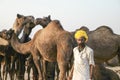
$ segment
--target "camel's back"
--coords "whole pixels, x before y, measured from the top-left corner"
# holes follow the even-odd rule
[[[97,46],[99,46],[99,47],[102,46],[102,47],[107,45],[110,45],[111,44],[112,46],[116,45],[117,42],[116,41],[117,41],[117,36],[114,34],[110,28],[107,27],[101,27],[95,30],[95,31],[92,31],[88,35],[89,36],[89,41],[88,41],[88,44],[89,42],[92,42],[98,45]],[[112,44],[111,43],[112,43]]]
[[[40,31],[42,32],[39,32],[39,37],[40,41],[46,41],[44,42],[53,41],[55,37],[59,35],[63,30],[64,32],[64,30],[61,25],[59,21],[56,20],[51,22],[48,24],[49,25]]]
[[[110,31],[112,30],[106,27],[101,27],[99,28],[94,31],[92,31],[88,33],[89,39],[87,45],[88,43],[88,47],[89,46],[94,50],[95,56],[95,57],[99,57],[97,58],[102,57],[103,59],[107,58],[105,59],[112,57],[111,55],[113,55],[114,56],[118,49],[117,36],[114,34],[112,33],[114,32]],[[103,55],[104,54],[106,55]]]
[[[51,57],[51,61],[56,59],[57,52],[56,45],[57,47],[56,42],[56,37],[63,31],[64,31],[60,24],[58,23],[60,22],[55,21],[51,21],[53,22],[50,22],[46,28],[40,30],[35,34],[34,39],[35,46],[36,46],[38,50],[39,48],[40,53],[41,51],[42,56],[46,56],[46,55],[48,56],[43,58],[47,60],[48,57],[50,59]],[[50,58],[49,56],[50,54]]]

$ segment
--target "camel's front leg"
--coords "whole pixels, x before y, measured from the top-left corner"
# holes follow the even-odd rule
[[[33,60],[36,67],[38,71],[39,76],[39,80],[43,80],[42,71],[41,70],[41,66],[40,59],[41,61],[40,56],[40,55],[37,49],[32,48],[31,55],[32,53]]]
[[[59,80],[66,80],[66,75],[67,67],[67,63],[63,62],[58,62],[58,64],[60,71],[59,76]]]

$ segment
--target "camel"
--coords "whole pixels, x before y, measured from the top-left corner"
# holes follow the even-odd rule
[[[114,33],[113,33],[112,29],[107,26],[101,26],[99,27],[95,30],[91,31],[88,32],[89,39],[87,45],[91,47],[94,51],[95,62],[98,63],[102,63],[107,61],[111,59],[117,55],[119,56],[119,59],[120,57],[119,54],[120,56],[120,43],[119,39],[120,41],[120,36]]]
[[[41,67],[39,61],[41,59],[51,62],[56,62],[57,60],[59,68],[60,69],[59,80],[65,80],[66,76],[66,71],[69,63],[70,63],[72,55],[72,51],[74,46],[73,42],[73,38],[71,34],[63,29],[59,21],[58,20],[55,20],[51,21],[48,25],[48,26],[43,29],[38,31],[34,36],[34,38],[30,41],[26,43],[19,43],[19,42],[16,35],[15,36],[14,31],[10,30],[6,34],[7,38],[5,39],[9,39],[11,42],[12,47],[18,52],[22,54],[27,54],[31,52],[31,53],[33,57],[34,62],[38,70],[39,76],[39,80],[42,80],[41,71]],[[9,38],[8,36],[9,34]]]
[[[33,23],[34,20],[34,17],[33,16],[23,16],[23,15],[17,14],[17,17],[16,19],[13,26],[13,30],[15,30],[16,35],[18,36],[23,28],[29,26],[31,28],[34,27],[32,23]],[[6,67],[7,67],[7,65],[9,66],[7,63],[10,63],[10,62],[8,62],[8,61],[10,61],[10,60],[8,60],[8,57],[10,56],[11,53],[16,53],[16,52],[12,52],[10,53],[11,50],[11,48],[9,48],[8,46],[9,46],[9,44],[8,41],[4,40],[4,39],[0,38],[0,41],[1,43],[0,43],[0,55],[3,55],[4,56],[7,57],[7,58],[5,58],[7,60],[7,62],[5,62],[7,64]],[[24,41],[27,36],[25,35],[22,36],[21,41]],[[12,69],[13,69],[12,72],[16,70],[13,69],[14,66],[12,66]],[[13,65],[14,65],[14,61],[13,61]],[[6,50],[9,50],[9,51],[6,51]],[[7,53],[7,56],[6,53]],[[5,48],[3,49],[3,48]],[[1,53],[3,53],[1,54]],[[8,68],[10,68],[8,67]],[[11,74],[12,75],[12,73]],[[25,25],[26,25],[26,26]],[[29,29],[30,30],[30,29]],[[3,36],[4,36],[4,35]],[[8,47],[8,48],[7,48]],[[8,54],[9,53],[9,54]],[[13,56],[13,55],[12,55]],[[10,70],[9,71],[10,71]]]
[[[29,36],[32,29],[32,27],[33,29],[35,25],[34,22],[34,17],[32,16],[26,16],[18,14],[17,13],[17,17],[13,25],[13,28],[11,29],[15,30],[15,34],[18,36],[21,32],[23,29],[23,33],[21,39],[20,37],[20,42],[23,43],[24,43],[30,40]],[[23,55],[19,54],[17,55],[19,60],[18,61],[18,67],[19,67],[18,71],[19,69],[18,73],[18,78],[20,77],[20,79],[24,78],[25,68],[25,58],[28,57]],[[19,76],[20,75],[24,76],[21,78],[21,76]],[[22,59],[22,63],[21,61]],[[29,78],[29,75],[28,76]]]
[[[58,79],[59,72],[58,65],[54,62],[43,61],[42,63],[43,67],[42,65],[43,71],[42,70],[43,74],[42,72],[43,76],[47,79],[45,80],[54,80],[55,76],[55,69],[56,67],[57,75],[56,79]],[[51,20],[51,16],[49,15],[46,17],[40,18],[36,18],[35,23],[35,25],[41,25],[44,29],[48,24],[49,23],[53,20]]]
[[[5,39],[2,38],[0,38],[0,57],[1,57],[1,60],[0,60],[0,73],[2,72],[1,70],[1,67],[2,65],[1,64],[4,60],[5,64],[3,64],[3,73],[2,74],[0,74],[0,79],[2,79],[2,75],[3,75],[3,80],[5,75],[6,76],[9,71],[10,68],[9,68],[9,65],[10,65],[10,57],[9,56],[13,55],[12,53],[10,53],[12,51],[9,49],[9,46],[8,46],[9,45],[8,41],[6,41]],[[5,33],[7,30],[3,30],[3,33]],[[4,34],[3,35],[4,36]],[[8,50],[9,50],[9,51]],[[7,51],[8,51],[8,52]],[[3,58],[3,59],[2,58]],[[6,74],[5,73],[6,73]]]

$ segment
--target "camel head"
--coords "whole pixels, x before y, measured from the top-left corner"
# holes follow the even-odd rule
[[[30,40],[29,36],[32,30],[35,26],[36,25],[32,22],[28,23],[27,22],[25,26],[24,27],[22,37],[20,38],[20,42],[23,42],[21,43],[26,42]]]
[[[24,27],[24,26],[29,26],[31,28],[31,26],[28,25],[29,22],[30,24],[32,23],[32,24],[34,23],[34,17],[33,16],[24,16],[24,15],[17,14],[17,17],[13,25],[13,28],[12,28],[14,30],[17,36],[19,35]],[[34,27],[32,26],[32,27]]]
[[[48,17],[38,18],[36,18],[35,23],[37,25],[41,25],[44,29],[51,21],[51,19],[50,14]]]
[[[6,34],[7,30],[5,29],[1,31],[0,34],[1,39],[2,38],[7,39],[6,36]]]
[[[12,35],[14,32],[15,31],[11,29],[9,30],[2,30],[0,33],[0,37],[6,40],[10,40],[12,36]]]

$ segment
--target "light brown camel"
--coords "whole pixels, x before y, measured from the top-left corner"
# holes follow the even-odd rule
[[[59,80],[65,80],[66,76],[66,73],[68,65],[69,64],[72,57],[73,43],[73,38],[71,34],[63,29],[59,21],[55,20],[53,21],[51,21],[46,28],[43,29],[38,31],[35,35],[33,39],[32,40],[28,42],[23,44],[19,43],[19,42],[15,34],[14,34],[11,36],[12,32],[11,29],[6,35],[8,38],[8,34],[11,41],[11,44],[14,49],[18,52],[23,54],[27,54],[27,53],[31,52],[36,66],[38,70],[39,76],[39,80],[42,80],[41,74],[41,70],[40,66],[41,67],[39,63],[40,58],[44,59],[44,60],[52,62],[56,62],[57,60],[59,68],[60,69]],[[12,37],[11,39],[10,36]]]
[[[59,73],[58,64],[57,66],[56,62],[40,61],[43,63],[40,63],[44,66],[42,66],[43,70],[42,73],[46,80],[54,80],[55,78],[55,70],[56,72],[57,70],[57,75],[56,79],[58,79]],[[41,25],[44,29],[48,24],[49,23],[53,20],[51,20],[51,16],[49,14],[49,16],[41,18],[36,18],[35,23],[35,25]],[[56,70],[55,69],[56,67]]]

